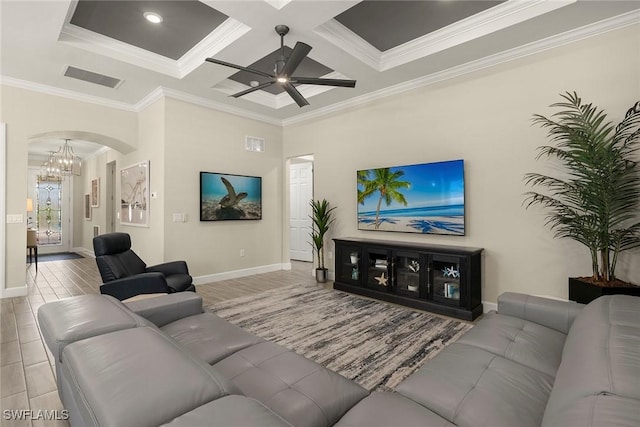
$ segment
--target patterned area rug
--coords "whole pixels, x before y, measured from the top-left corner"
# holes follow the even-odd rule
[[[219,303],[210,307],[215,313],[233,323],[246,329],[267,340],[278,343],[358,383],[370,391],[391,390],[429,359],[472,327],[471,324],[439,317],[425,312],[413,310],[337,291],[328,290],[318,286],[293,285]]]

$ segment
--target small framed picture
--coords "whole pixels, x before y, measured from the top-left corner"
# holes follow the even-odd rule
[[[92,194],[88,193],[84,195],[84,216],[86,220],[91,220],[91,195]]]
[[[99,207],[99,197],[100,183],[99,178],[95,178],[91,180],[91,207]]]

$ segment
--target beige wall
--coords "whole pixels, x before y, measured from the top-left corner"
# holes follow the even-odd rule
[[[186,259],[192,276],[204,276],[225,272],[281,264],[282,238],[281,228],[283,187],[282,156],[281,142],[282,132],[280,127],[204,108],[168,98],[166,100],[164,194],[159,197],[164,200],[165,259]],[[263,219],[258,221],[231,221],[199,222],[199,175],[201,171],[258,176],[262,177]],[[266,151],[261,153],[245,151],[245,135],[261,137],[266,139]],[[187,222],[172,222],[173,213],[187,213]],[[245,257],[239,257],[240,249],[245,249]]]
[[[137,114],[130,112],[62,98],[7,86],[1,86],[0,99],[0,122],[7,123],[7,132],[6,173],[7,177],[6,200],[6,214],[25,214],[25,203],[27,192],[27,158],[29,138],[40,133],[59,131],[82,131],[107,136],[132,147],[136,146],[138,129]],[[6,224],[6,262],[5,287],[10,288],[25,286],[25,267],[26,223],[21,224]]]
[[[549,104],[559,101],[559,93],[570,90],[610,112],[610,119],[617,123],[640,96],[640,26],[635,26],[419,89],[409,93],[376,101],[356,109],[306,123],[285,127],[283,137],[285,158],[311,153],[315,155],[315,198],[325,198],[338,207],[336,224],[331,237],[352,236],[483,247],[483,301],[494,301],[501,292],[514,291],[567,297],[567,276],[591,274],[587,250],[571,241],[554,239],[544,227],[544,213],[538,209],[525,210],[522,205],[525,188],[522,178],[526,172],[537,171],[549,172],[542,162],[535,162],[536,147],[547,142],[545,131],[531,125],[532,113],[550,113]],[[465,159],[466,203],[466,237],[420,235],[358,231],[356,221],[356,195],[355,172],[360,169],[448,160]],[[638,282],[640,275],[640,251],[625,254],[620,262],[618,276]]]

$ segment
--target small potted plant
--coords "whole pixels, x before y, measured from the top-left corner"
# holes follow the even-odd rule
[[[324,241],[325,235],[334,221],[333,212],[336,207],[329,207],[329,202],[325,199],[321,200],[311,200],[310,204],[312,208],[312,213],[311,218],[313,222],[312,230],[310,234],[312,241],[311,243],[316,253],[316,258],[318,262],[318,266],[316,269],[316,280],[320,283],[325,283],[328,278],[328,272],[324,262]]]

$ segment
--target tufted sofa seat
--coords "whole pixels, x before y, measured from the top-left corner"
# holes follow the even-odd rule
[[[467,334],[448,346],[400,384],[394,392],[368,392],[355,383],[279,345],[264,340],[203,309],[201,298],[193,293],[183,293],[126,303],[105,295],[84,295],[43,305],[37,315],[45,341],[56,358],[58,389],[62,402],[69,411],[72,426],[286,426],[317,427],[334,425],[344,427],[433,426],[490,427],[531,426],[640,426],[640,297],[616,295],[601,297],[587,306],[514,293],[501,294],[498,301],[498,312],[485,314]]]

